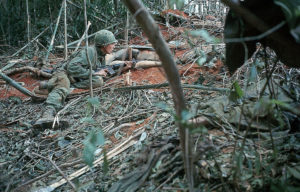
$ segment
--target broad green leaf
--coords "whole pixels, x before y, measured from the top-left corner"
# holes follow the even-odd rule
[[[99,107],[100,105],[99,97],[89,97],[87,100],[89,104],[90,104],[95,107]]]
[[[295,114],[299,113],[299,109],[292,107],[291,105],[278,100],[273,99],[271,100],[270,101],[271,104],[275,104],[284,109],[287,110],[293,111]]]
[[[169,7],[172,9],[175,9],[175,6],[174,5],[176,4],[176,0],[169,0],[168,3],[169,3]]]
[[[86,164],[91,167],[93,166],[94,156],[94,151],[96,150],[96,146],[95,148],[91,143],[85,143],[83,153],[83,159],[85,163]]]
[[[83,159],[85,163],[91,167],[93,166],[94,156],[94,154],[96,150],[98,145],[100,145],[104,144],[105,141],[103,133],[100,131],[98,131],[92,130],[89,134],[84,142]]]
[[[271,102],[269,103],[272,103],[276,104],[280,106],[287,107],[288,105],[287,104],[283,102],[278,100],[273,99],[269,101]]]
[[[186,121],[190,119],[194,116],[192,113],[187,110],[183,110],[181,114],[182,120]]]
[[[206,55],[203,56],[197,59],[197,61],[196,61],[199,66],[201,66],[205,63],[207,59]]]
[[[161,109],[166,110],[170,107],[165,103],[163,102],[158,102],[160,103],[156,103],[155,106]]]
[[[299,179],[300,181],[300,170],[297,169],[293,167],[287,167],[288,170],[291,174],[292,175],[297,179]]]
[[[159,103],[155,103],[154,105],[159,108],[171,114],[172,115],[173,114],[174,116],[175,113],[173,109],[173,108],[170,107],[170,106],[163,102],[157,102]]]
[[[229,99],[231,101],[235,102],[242,98],[244,94],[242,90],[236,80],[233,84],[233,86],[234,90],[230,92]]]
[[[242,98],[244,94],[237,81],[236,80],[233,84],[234,89],[239,98]]]
[[[180,9],[179,10],[183,8],[184,4],[184,0],[169,0],[169,6],[171,9],[175,9],[175,6],[173,5],[176,5],[176,9]]]
[[[176,0],[176,8],[180,10],[183,8],[184,4],[184,0]]]

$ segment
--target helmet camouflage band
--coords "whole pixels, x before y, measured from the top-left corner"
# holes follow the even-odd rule
[[[115,38],[115,37],[113,33],[107,30],[100,30],[95,36],[95,45],[98,46],[105,46],[113,43],[117,43],[118,42]]]

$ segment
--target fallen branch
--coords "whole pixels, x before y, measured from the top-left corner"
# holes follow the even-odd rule
[[[132,90],[149,89],[157,89],[170,86],[169,85],[169,83],[162,83],[162,84],[144,85],[136,86],[124,87],[112,89],[115,91],[125,91]],[[209,91],[214,91],[226,93],[230,91],[230,89],[224,88],[209,87],[200,85],[196,85],[182,84],[182,88],[186,88],[199,89]],[[103,89],[102,91],[104,91]]]
[[[161,187],[171,180],[172,178],[173,180],[174,176],[175,176],[183,169],[178,169],[173,173],[172,173],[170,177],[167,179],[154,190],[154,192],[159,191]]]
[[[127,149],[132,146],[137,142],[135,139],[137,137],[142,134],[143,130],[142,130],[136,134],[135,135],[130,137],[125,141],[117,147],[107,153],[107,159],[110,159],[115,156],[118,155]],[[80,176],[90,170],[89,166],[86,166],[73,173],[68,176],[68,179],[71,180]],[[66,179],[61,179],[60,181],[56,182],[45,188],[39,190],[46,190],[49,192],[50,192],[61,186],[67,182]],[[103,156],[94,161],[93,166],[93,167],[97,167],[99,165],[103,162]]]
[[[143,45],[129,45],[129,47],[135,49],[150,50],[154,51],[154,49],[150,44],[149,46]],[[116,48],[123,49],[127,48],[127,46],[119,46]]]
[[[65,178],[72,188],[76,191],[76,187],[75,186],[67,177],[55,163],[51,158],[47,158],[40,155],[36,153],[32,152],[32,154],[41,158],[45,160],[51,161],[50,162],[61,175]]]
[[[161,84],[143,85],[134,86],[130,86],[117,88],[97,88],[93,91],[95,91],[95,93],[102,92],[121,91],[144,90],[142,89],[155,89],[164,88],[169,86],[169,83],[163,83]],[[225,93],[225,94],[230,92],[230,89],[224,88],[209,87],[200,85],[194,85],[186,84],[182,84],[182,88],[189,89],[197,89],[209,91],[215,91],[223,93]],[[87,95],[88,93],[88,91],[83,91],[85,92],[71,94],[67,97],[68,99],[73,98],[76,96],[83,95]]]
[[[79,102],[82,97],[78,97],[78,98],[73,100],[73,101],[68,104],[56,114],[52,125],[52,129],[53,127],[54,129],[56,122],[58,126],[59,124],[59,115],[72,105],[73,105],[78,102]]]
[[[198,116],[200,117],[196,117],[192,119],[191,119],[187,121],[195,126],[202,126],[200,125],[204,126],[212,124],[212,123],[209,119],[204,116]]]
[[[13,190],[18,191],[22,191],[21,189],[25,187],[26,186],[30,185],[39,180],[45,177],[47,177],[55,172],[55,169],[53,169],[37,177],[27,181]],[[82,159],[78,159],[80,160],[77,160],[73,162],[69,163],[65,163],[59,166],[60,169],[70,167],[77,165],[81,163],[83,163]]]
[[[86,29],[84,33],[80,39],[79,39],[75,49],[72,53],[73,54],[75,54],[77,51],[81,43],[85,37],[91,24],[89,21]]]
[[[5,71],[4,74],[9,75],[11,75],[17,73],[28,71],[35,73],[38,77],[42,76],[40,77],[51,78],[52,76],[52,74],[48,73],[33,67],[29,66],[24,66],[26,67],[22,67],[9,70]]]
[[[56,24],[54,30],[50,43],[48,50],[46,54],[46,55],[45,59],[47,63],[48,57],[49,55],[52,50],[56,34],[60,19],[64,5],[64,1],[62,1],[61,7],[59,13]]]
[[[38,39],[41,35],[49,29],[49,26],[46,28],[37,36],[24,46],[19,50],[12,55],[11,57],[14,57],[15,56],[23,50],[34,41]]]
[[[18,90],[24,94],[31,97],[32,98],[36,100],[40,100],[45,98],[43,98],[38,96],[33,93],[27,89],[23,87],[18,83],[6,75],[0,70],[0,77],[2,77],[7,83],[11,85]]]
[[[136,170],[125,176],[113,185],[108,191],[109,192],[118,192],[133,191],[137,191],[143,184],[152,172],[153,168],[157,163],[162,155],[167,153],[170,149],[176,147],[171,143],[169,143],[160,148],[161,149],[155,150],[153,149],[148,156],[148,159],[147,164],[140,167]]]
[[[136,122],[132,122],[134,123],[126,123],[122,124],[117,127],[113,128],[110,130],[109,130],[108,134],[112,134],[114,132],[119,131],[119,130],[124,128],[128,128],[132,126],[136,125]]]

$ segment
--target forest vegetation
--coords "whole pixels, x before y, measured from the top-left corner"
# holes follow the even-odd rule
[[[274,191],[300,192],[300,2],[296,0],[251,0],[238,1],[232,0],[73,0],[1,0],[0,5],[0,176],[0,191],[108,191],[112,192],[139,191]],[[104,84],[97,88],[81,89],[72,86],[62,108],[54,116],[52,128],[37,129],[33,126],[45,111],[48,92],[38,92],[43,83],[52,78],[59,69],[77,56],[80,50],[86,50],[86,56],[90,66],[90,79],[93,74],[87,46],[94,46],[94,39],[99,30],[110,30],[117,40],[114,53],[105,55],[105,70],[110,72],[104,78]]]

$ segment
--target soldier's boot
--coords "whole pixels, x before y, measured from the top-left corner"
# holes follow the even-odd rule
[[[59,119],[59,121],[54,124],[54,127],[53,126],[54,118],[55,120],[56,110],[52,107],[47,107],[43,114],[41,118],[37,120],[33,126],[34,128],[41,129],[49,129],[53,127],[54,129],[66,127],[68,127],[68,121],[67,121],[63,119]]]

